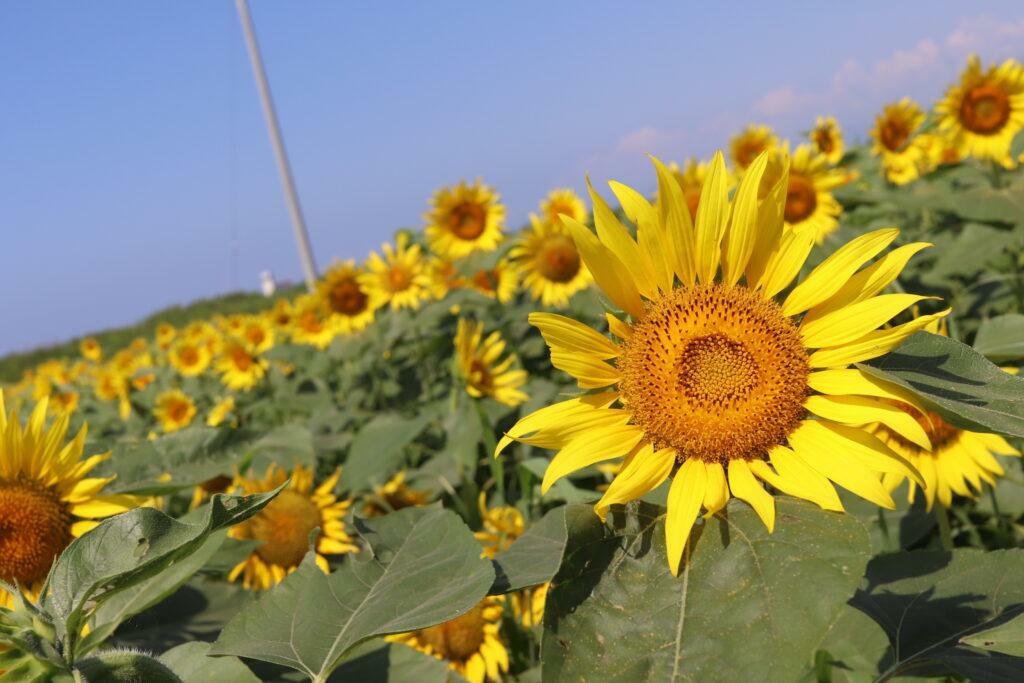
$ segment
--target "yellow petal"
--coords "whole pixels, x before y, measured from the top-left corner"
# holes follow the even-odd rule
[[[808,376],[808,386],[819,393],[827,395],[855,395],[872,396],[906,403],[913,406],[916,400],[910,392],[895,384],[883,381],[867,374],[856,368],[845,368],[843,369],[820,370],[812,373]]]
[[[695,459],[688,459],[677,470],[670,488],[667,501],[667,514],[665,526],[666,536],[666,551],[672,575],[678,575],[684,549],[688,540],[704,497],[706,486],[706,470],[703,462]]]
[[[730,496],[724,468],[718,463],[705,463],[707,479],[706,488],[703,503],[705,510],[705,517],[710,517],[723,508],[728,503]]]
[[[774,530],[775,516],[775,506],[774,499],[753,476],[746,461],[735,459],[729,462],[728,471],[729,486],[733,496],[750,504],[770,532]]]
[[[801,325],[800,332],[805,344],[809,348],[817,348],[837,346],[856,340],[875,330],[909,307],[925,299],[934,299],[935,297],[899,293],[881,295],[844,307],[809,321],[805,319]]]
[[[587,227],[563,215],[562,219],[573,238],[581,257],[597,284],[614,304],[636,318],[643,317],[644,310],[639,291],[621,260],[603,244]]]
[[[879,422],[925,450],[931,450],[931,443],[925,430],[913,416],[899,407],[871,397],[853,396],[832,396],[812,395],[805,400],[804,406],[813,414],[845,425],[864,426]]]
[[[625,456],[638,444],[643,436],[643,432],[637,427],[630,425],[621,425],[588,432],[579,435],[558,452],[547,467],[542,483],[542,493],[546,493],[556,481],[573,472],[602,461]]]
[[[721,260],[720,246],[727,226],[729,206],[727,190],[727,174],[723,154],[719,151],[714,156],[707,176],[703,184],[696,217],[695,234],[696,273],[699,281],[706,283],[713,282]]]
[[[601,360],[611,359],[621,354],[619,347],[599,332],[571,318],[553,313],[533,312],[528,315],[528,322],[538,328],[550,348],[587,354]]]
[[[914,466],[904,457],[891,449],[878,438],[862,429],[838,424],[825,420],[805,421],[800,430],[803,443],[842,457],[850,456],[876,473],[895,472],[915,481],[919,485],[924,486],[924,480]]]
[[[621,260],[641,294],[649,299],[653,298],[658,290],[652,270],[633,239],[603,199],[596,193],[588,178],[587,183],[593,205],[594,219],[598,237],[603,244]]]
[[[882,485],[877,474],[870,470],[857,459],[846,453],[837,452],[827,444],[823,446],[820,439],[809,438],[811,434],[804,428],[815,423],[811,421],[806,421],[798,429],[789,436],[789,441],[795,455],[804,463],[827,478],[863,498],[888,509],[895,509],[895,503]]]
[[[723,257],[723,282],[730,286],[735,285],[744,273],[757,241],[758,217],[758,192],[768,159],[768,153],[763,151],[746,170],[733,199],[728,229],[725,238]]]
[[[693,285],[696,275],[695,237],[689,209],[680,187],[673,174],[658,159],[651,157],[658,175],[659,216],[664,229],[664,248],[668,255],[671,267],[683,285]]]
[[[808,359],[809,367],[814,368],[840,367],[874,358],[889,352],[898,346],[910,336],[924,328],[933,321],[949,315],[950,309],[938,313],[919,317],[906,323],[890,328],[871,332],[859,339],[840,346],[816,350]]]
[[[606,312],[605,317],[609,327],[610,332],[617,337],[624,340],[628,340],[632,335],[632,327],[627,323],[623,321],[610,312]]]
[[[788,181],[790,162],[788,155],[782,155],[780,163],[778,156],[769,159],[770,168],[779,163],[776,181],[766,194],[758,209],[758,223],[755,246],[748,263],[746,271],[746,280],[756,288],[760,288],[769,281],[782,280],[782,275],[770,271],[768,265],[779,253],[780,239],[784,238],[784,212],[788,190]],[[768,296],[770,298],[787,286],[800,270],[810,250],[808,245],[802,257],[792,270],[792,274]],[[784,261],[779,261],[776,265],[784,265],[788,269],[793,265],[791,253]],[[796,244],[790,240],[789,250]],[[798,244],[802,245],[807,241],[802,239]],[[786,231],[787,234],[795,231]]]
[[[553,349],[550,354],[552,365],[576,378],[579,386],[583,388],[602,388],[620,381],[621,375],[615,367],[588,355],[572,352],[566,352]]]
[[[138,506],[138,499],[132,496],[120,495],[114,495],[95,498],[86,502],[69,505],[70,512],[77,517],[90,518],[104,518],[125,512]]]
[[[81,520],[72,523],[70,530],[73,537],[76,538],[80,537],[98,526],[101,522],[93,520]]]
[[[618,399],[618,392],[604,392],[574,398],[547,406],[519,419],[515,425],[504,435],[497,445],[495,457],[514,440],[537,432],[553,426],[563,424],[574,416],[608,407]]]
[[[648,444],[642,447],[621,471],[617,473],[605,493],[595,506],[595,511],[603,521],[610,506],[617,504],[623,504],[642,497],[662,484],[670,473],[675,461],[675,453],[670,449],[655,450]]]
[[[777,446],[771,450],[769,455],[772,464],[778,472],[781,480],[778,484],[768,481],[773,485],[790,494],[814,502],[825,510],[843,511],[843,505],[834,487],[826,477],[808,466],[790,449],[783,446]]]
[[[785,230],[777,241],[777,247],[769,256],[762,276],[758,282],[757,287],[762,290],[765,297],[770,299],[787,287],[799,273],[815,243],[813,234],[809,231]]]

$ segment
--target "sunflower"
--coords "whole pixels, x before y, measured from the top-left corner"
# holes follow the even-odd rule
[[[294,316],[294,312],[292,304],[287,299],[278,299],[275,303],[273,308],[269,311],[268,316],[272,323],[279,329],[286,329],[290,327]]]
[[[338,328],[335,322],[335,318],[331,316],[320,298],[309,295],[303,295],[296,300],[292,313],[289,329],[293,342],[310,345],[322,350],[328,347],[338,334]]]
[[[388,243],[382,244],[383,258],[374,251],[367,260],[368,272],[360,274],[359,282],[363,289],[370,294],[372,304],[375,308],[387,304],[394,310],[405,308],[418,309],[422,301],[430,295],[431,282],[423,259],[420,245],[416,244],[409,245],[408,233],[402,232],[397,235],[395,248]]]
[[[444,661],[470,683],[481,683],[501,680],[501,672],[507,672],[509,665],[508,653],[500,634],[501,619],[503,612],[503,596],[488,596],[468,613],[444,623],[413,632],[388,636],[386,640],[405,644],[419,651]]]
[[[573,189],[557,189],[551,191],[540,204],[540,208],[542,220],[552,224],[561,225],[561,216],[565,215],[581,223],[585,222],[587,218],[587,209],[583,200]]]
[[[529,291],[533,300],[540,300],[544,306],[565,307],[575,293],[587,287],[592,281],[592,277],[582,262],[574,242],[560,220],[556,222],[543,221],[534,215],[530,215],[531,227],[523,231],[517,243],[509,253],[510,260],[517,266],[524,285]]]
[[[356,267],[354,260],[334,263],[325,273],[318,285],[318,294],[335,319],[338,331],[343,334],[350,334],[364,329],[374,320],[375,310],[368,293],[360,284],[360,276],[364,271]]]
[[[431,208],[424,216],[427,226],[425,232],[431,251],[440,256],[453,259],[466,256],[475,251],[490,251],[496,248],[502,239],[502,232],[506,211],[504,205],[500,203],[500,196],[491,188],[478,181],[471,185],[463,181],[456,185],[438,190],[430,200]]]
[[[156,398],[153,414],[160,422],[164,433],[176,431],[188,426],[196,415],[196,408],[194,403],[188,395],[176,388],[162,393]]]
[[[104,402],[108,402],[126,397],[128,389],[128,384],[124,375],[111,368],[102,368],[97,372],[94,383],[94,391],[97,398]]]
[[[206,424],[212,427],[216,427],[223,423],[231,413],[235,410],[236,406],[235,398],[231,396],[219,399],[216,404],[211,408],[206,420]]]
[[[470,288],[490,298],[495,299],[502,303],[508,303],[513,299],[518,288],[518,279],[517,272],[507,260],[500,260],[491,268],[480,268],[466,281]]]
[[[938,167],[959,164],[963,159],[963,154],[948,135],[940,133],[926,133],[918,136],[918,142],[923,150],[927,160],[927,168],[932,171]]]
[[[825,157],[815,151],[808,145],[800,145],[795,151],[790,162],[787,193],[784,211],[785,225],[797,230],[811,233],[819,244],[838,227],[837,217],[843,210],[830,191],[848,181],[846,174],[830,168]]]
[[[837,164],[844,154],[844,142],[841,129],[834,117],[822,117],[818,116],[814,127],[808,134],[808,138],[816,150],[825,157],[829,164]]]
[[[690,531],[702,506],[710,515],[724,507],[732,495],[750,504],[770,531],[775,523],[775,501],[759,481],[833,511],[842,509],[832,481],[883,507],[895,507],[879,476],[892,471],[923,482],[912,466],[863,427],[879,421],[926,448],[927,436],[915,419],[888,403],[892,393],[850,365],[882,355],[947,311],[882,330],[878,327],[925,297],[908,294],[881,294],[924,243],[907,244],[861,269],[898,237],[897,229],[868,232],[836,250],[789,291],[815,241],[811,232],[783,228],[789,174],[786,167],[759,203],[759,188],[768,160],[765,154],[752,163],[731,200],[726,193],[724,160],[719,152],[706,180],[695,227],[691,224],[681,190],[667,169],[657,160],[660,206],[636,206],[640,227],[636,242],[599,196],[594,197],[598,234],[571,220],[569,228],[598,285],[627,318],[608,315],[612,339],[572,319],[538,311],[529,316],[551,349],[552,365],[574,376],[582,389],[596,390],[542,409],[521,419],[498,443],[498,453],[513,440],[558,451],[544,475],[542,492],[571,472],[617,457],[626,461],[594,509],[602,519],[611,505],[640,498],[670,477],[665,542],[671,571],[677,574]]]
[[[917,104],[907,96],[899,101],[886,105],[876,118],[875,125],[870,134],[874,141],[871,152],[881,157],[883,170],[888,180],[897,185],[903,185],[919,177],[925,157],[921,139],[917,134],[925,119],[925,114]]]
[[[241,575],[244,587],[253,590],[266,590],[281,582],[285,577],[297,569],[309,548],[309,535],[316,527],[321,530],[316,542],[316,563],[326,574],[329,569],[325,556],[359,551],[345,529],[344,518],[351,505],[351,500],[338,500],[334,493],[340,474],[340,469],[314,490],[312,472],[301,465],[297,465],[290,475],[290,483],[276,498],[254,517],[230,529],[229,536],[242,540],[254,540],[262,542],[248,557],[232,569],[228,577],[232,582]],[[270,491],[289,479],[289,474],[272,463],[262,479],[237,477],[232,492],[248,495]]]
[[[70,414],[77,410],[80,400],[80,393],[74,390],[69,389],[62,391],[55,391],[50,394],[49,399],[49,408],[52,415],[57,415],[65,412]]]
[[[65,443],[70,413],[62,413],[46,428],[47,400],[39,401],[23,429],[14,413],[7,414],[2,391],[0,394],[0,532],[0,580],[20,585],[34,595],[47,575],[53,561],[73,539],[94,528],[99,520],[135,507],[138,501],[132,497],[120,495],[100,495],[111,478],[89,478],[89,472],[109,457],[109,453],[82,458],[87,429],[84,425],[71,442]],[[0,607],[10,607],[12,597],[0,588]]]
[[[500,553],[506,551],[525,531],[525,524],[521,513],[513,506],[499,506],[488,508],[485,494],[481,492],[478,503],[483,529],[473,534],[483,547],[482,556],[493,559]],[[542,584],[510,594],[512,609],[517,620],[524,626],[528,628],[541,624],[548,590],[550,584]]]
[[[373,494],[367,496],[362,509],[363,515],[367,517],[377,517],[405,508],[425,505],[430,499],[430,493],[411,488],[405,482],[405,470],[396,473],[386,484],[374,488]]]
[[[427,269],[431,293],[434,298],[439,300],[444,298],[451,290],[464,286],[465,281],[454,261],[450,259],[439,257],[433,257],[428,264]]]
[[[948,89],[944,99],[936,106],[940,129],[950,135],[954,145],[963,155],[993,160],[1008,168],[1016,166],[1009,150],[1013,139],[1024,126],[1024,66],[1012,59],[984,70],[977,55],[971,55],[959,82]]]
[[[161,349],[165,350],[169,349],[177,334],[176,328],[172,325],[165,322],[157,324],[155,335],[156,344]]]
[[[243,341],[251,351],[258,354],[266,351],[273,347],[275,338],[274,330],[270,321],[261,316],[245,316],[237,333],[237,337]]]
[[[504,360],[498,361],[507,346],[498,331],[493,332],[483,340],[484,327],[482,322],[473,322],[460,318],[454,343],[456,362],[459,372],[466,384],[466,391],[474,398],[488,396],[508,406],[516,406],[529,398],[520,388],[528,378],[526,371],[521,369],[511,370],[511,366],[516,362],[516,354],[509,354]]]
[[[224,385],[233,390],[249,390],[258,384],[265,375],[268,363],[250,350],[242,343],[236,340],[229,340],[225,345],[221,355],[216,362],[216,368],[221,374],[221,380]]]
[[[99,362],[102,358],[103,352],[100,343],[94,337],[89,337],[82,340],[79,345],[79,349],[82,356],[87,359],[94,362]]]
[[[685,161],[682,169],[674,162],[669,165],[670,170],[682,190],[685,201],[691,216],[691,220],[695,220],[702,190],[710,166],[709,162],[699,161],[693,157]],[[729,173],[729,186],[732,187],[733,179]],[[617,190],[622,191],[620,185]]]
[[[758,156],[763,152],[771,150],[778,146],[779,142],[777,137],[770,127],[763,125],[750,125],[730,140],[730,150],[732,161],[738,171],[745,171]]]
[[[203,342],[184,339],[173,345],[168,352],[168,359],[172,367],[184,376],[197,376],[203,373],[210,364],[212,356],[207,344]]]

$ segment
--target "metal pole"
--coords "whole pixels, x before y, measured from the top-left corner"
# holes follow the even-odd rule
[[[284,189],[301,261],[307,287],[311,292],[316,288],[317,272],[309,239],[278,121],[252,21],[247,0],[236,0],[236,5],[247,46],[248,52],[259,91],[263,110]]]

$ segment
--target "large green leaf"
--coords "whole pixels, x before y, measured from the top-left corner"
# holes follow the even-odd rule
[[[986,650],[1019,657],[1024,657],[1024,614],[1019,614],[1006,622],[961,638],[960,642],[966,645],[977,647]]]
[[[778,497],[776,530],[770,535],[749,506],[736,500],[694,532],[692,554],[678,578],[670,574],[664,549],[664,517],[662,508],[636,502],[609,515],[610,525],[601,525],[589,507],[571,506],[566,511],[569,535],[565,559],[548,595],[542,653],[545,680],[660,681],[795,680],[805,670],[826,633],[840,615],[844,602],[853,594],[869,556],[868,533],[853,516],[825,512],[807,503]]]
[[[354,556],[329,576],[323,574],[308,555],[301,568],[238,615],[223,631],[212,652],[261,660],[296,669],[318,682],[326,679],[352,647],[369,638],[394,633],[410,631],[447,621],[471,609],[485,596],[495,577],[491,562],[480,558],[480,545],[457,515],[438,506],[405,509],[373,520],[357,520],[360,532],[371,548],[364,556]]]
[[[253,457],[253,467],[261,473],[272,461],[289,470],[298,463],[308,467],[316,465],[316,455],[313,444],[313,436],[307,422],[303,420],[284,424],[276,427],[251,444],[249,450]]]
[[[975,337],[974,348],[993,362],[1002,362],[1024,358],[1024,315],[1013,313],[1000,316],[983,321]]]
[[[912,391],[925,406],[960,428],[977,431],[988,431],[1024,437],[1024,380],[1004,372],[972,348],[950,338],[920,331],[891,353],[859,367],[866,372],[885,381],[892,382]]]
[[[355,491],[364,489],[372,479],[386,479],[391,471],[397,468],[401,462],[405,449],[423,430],[434,416],[429,414],[421,414],[411,418],[395,414],[385,413],[376,416],[361,429],[353,440],[342,472],[341,483],[342,490]]]
[[[158,659],[179,677],[183,683],[258,683],[259,679],[239,659],[232,657],[207,657],[211,645],[201,642],[192,642],[180,645],[162,654]]]
[[[383,644],[378,641],[371,641],[368,645],[374,645],[364,654],[355,654],[341,665],[334,673],[331,680],[346,681],[357,681],[361,683],[446,683],[450,680],[448,664],[403,644]]]
[[[496,578],[490,594],[500,594],[548,582],[553,578],[560,566],[567,540],[566,517],[566,508],[562,506],[552,510],[534,524],[504,552],[500,553],[494,558]]]

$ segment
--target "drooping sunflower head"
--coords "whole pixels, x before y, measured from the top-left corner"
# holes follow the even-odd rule
[[[1024,128],[1024,66],[1012,59],[984,70],[978,55],[971,55],[959,82],[950,86],[944,98],[936,107],[940,129],[949,134],[954,144],[963,155],[992,160],[1012,169],[1015,163],[1009,152],[1012,141],[1018,132]]]
[[[825,157],[829,164],[837,164],[842,157],[845,149],[842,131],[834,117],[818,117],[814,127],[808,134],[808,138],[818,153]]]
[[[374,487],[373,493],[367,496],[362,506],[362,514],[367,517],[377,517],[405,508],[425,505],[430,499],[430,494],[425,491],[415,489],[406,484],[406,472],[402,469],[383,485]]]
[[[529,398],[521,389],[528,379],[526,370],[511,368],[517,361],[515,354],[510,353],[502,360],[507,345],[497,330],[484,338],[484,324],[459,318],[455,340],[455,358],[459,373],[465,384],[467,393],[474,398],[489,397],[506,405],[516,406]]]
[[[553,224],[562,225],[560,216],[565,215],[581,223],[587,220],[587,209],[583,200],[573,189],[557,189],[551,191],[540,203],[541,220]]]
[[[161,425],[164,432],[173,432],[188,426],[196,415],[196,406],[190,397],[179,389],[174,389],[163,392],[156,398],[153,413]]]
[[[60,413],[50,426],[46,426],[47,400],[39,401],[24,428],[13,412],[7,413],[2,392],[0,392],[0,580],[19,585],[33,593],[38,590],[54,559],[75,538],[95,527],[102,519],[138,506],[138,500],[130,496],[101,495],[111,478],[92,478],[87,475],[101,462],[109,457],[109,453],[83,458],[86,429],[85,425],[71,441],[66,442],[69,413]],[[0,588],[0,606],[9,606],[11,597]]]
[[[374,251],[367,260],[367,272],[360,275],[359,284],[369,294],[371,305],[375,307],[389,305],[392,310],[407,308],[415,310],[419,308],[423,300],[429,297],[431,292],[431,281],[422,252],[420,244],[410,244],[408,234],[403,231],[397,235],[395,245],[387,243],[382,245],[383,257]]]
[[[467,613],[447,622],[421,630],[387,637],[388,641],[402,643],[448,663],[450,668],[460,674],[470,683],[498,682],[509,667],[508,652],[500,634],[504,600],[502,596],[489,596]]]
[[[482,267],[475,270],[466,280],[468,287],[490,298],[495,299],[502,303],[508,303],[513,299],[518,289],[518,276],[516,271],[508,260],[498,260],[492,267]]]
[[[817,152],[810,145],[801,145],[794,151],[789,169],[787,193],[784,211],[784,218],[786,225],[796,230],[808,231],[814,235],[816,242],[820,243],[838,227],[838,217],[843,210],[832,194],[831,190],[845,183],[848,177],[844,172],[831,168],[825,156]]]
[[[560,221],[552,223],[531,215],[531,227],[523,231],[517,243],[509,253],[509,257],[518,269],[524,285],[534,300],[539,300],[546,306],[565,307],[572,296],[592,283],[591,275],[583,264],[575,244],[567,230]]]
[[[176,328],[169,323],[162,322],[157,325],[155,333],[155,340],[157,345],[160,349],[167,350],[173,342],[177,334]]]
[[[842,510],[834,483],[882,506],[895,506],[879,480],[885,472],[896,472],[922,483],[918,471],[865,428],[872,422],[883,423],[924,448],[930,447],[926,433],[912,417],[891,405],[892,391],[849,365],[882,355],[946,311],[882,329],[892,319],[927,296],[883,293],[913,254],[928,245],[917,242],[883,254],[899,231],[882,230],[864,234],[836,250],[804,278],[796,281],[816,238],[811,231],[784,227],[790,185],[788,164],[762,188],[769,157],[766,153],[751,163],[730,200],[722,154],[718,154],[705,182],[696,221],[692,221],[681,189],[668,169],[658,162],[659,202],[655,207],[633,194],[626,214],[636,219],[636,240],[596,192],[592,194],[597,235],[581,223],[567,222],[581,255],[609,300],[625,314],[607,316],[611,337],[564,316],[536,312],[529,317],[551,348],[551,364],[574,377],[587,394],[546,407],[521,419],[498,444],[499,452],[514,440],[557,451],[541,482],[543,491],[572,471],[621,457],[623,465],[594,509],[603,517],[610,506],[639,498],[671,477],[666,533],[670,569],[678,572],[689,533],[701,508],[713,515],[733,497],[747,501],[771,530],[775,521],[774,499],[762,484],[833,510]]]
[[[262,380],[269,364],[239,339],[229,339],[224,344],[219,357],[216,362],[216,369],[220,373],[222,383],[230,389],[244,391],[251,389]]]
[[[506,551],[525,531],[525,524],[522,514],[514,507],[508,505],[488,507],[485,493],[481,492],[478,498],[478,507],[482,522],[482,530],[474,533],[477,540],[481,543],[484,557],[493,558],[499,553]]]
[[[475,251],[492,251],[501,242],[506,212],[505,206],[500,202],[500,195],[477,179],[472,185],[462,181],[456,185],[438,190],[430,201],[431,208],[424,216],[427,225],[425,232],[431,251],[440,256],[453,259],[466,256]]]
[[[882,159],[883,170],[889,180],[899,186],[919,177],[925,156],[918,133],[926,117],[919,105],[907,96],[896,102],[885,105],[882,111],[876,118],[874,128],[869,132],[873,140],[872,152]]]
[[[732,139],[730,143],[731,158],[737,170],[741,172],[746,170],[759,155],[776,147],[779,143],[778,138],[770,127],[763,125],[749,125]]]
[[[356,267],[354,260],[342,261],[337,262],[327,270],[318,285],[318,294],[331,315],[336,317],[339,330],[342,334],[349,334],[363,329],[374,320],[375,310],[369,294],[359,282],[363,269]]]
[[[82,356],[87,359],[94,362],[99,362],[102,358],[103,352],[100,343],[94,337],[89,337],[82,340],[79,345],[79,349]]]
[[[209,346],[201,341],[194,341],[187,339],[183,339],[172,346],[168,353],[168,359],[172,367],[184,376],[197,376],[203,373],[210,364],[212,357]]]
[[[281,582],[286,576],[296,570],[308,550],[310,533],[317,528],[321,529],[316,544],[316,563],[326,574],[329,568],[325,556],[359,551],[346,529],[345,518],[353,501],[338,499],[334,491],[340,476],[340,469],[314,489],[313,472],[298,464],[290,474],[272,463],[261,478],[236,477],[232,492],[247,495],[270,491],[290,479],[289,485],[257,515],[230,530],[229,535],[238,539],[259,541],[260,545],[230,572],[229,581],[241,577],[246,588],[253,590],[266,590]]]

